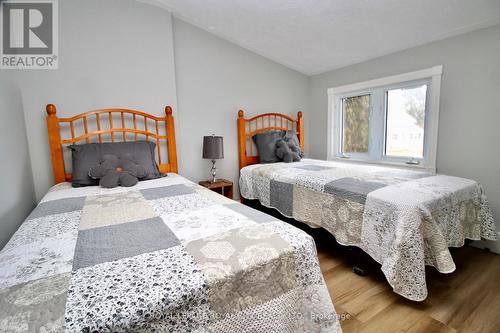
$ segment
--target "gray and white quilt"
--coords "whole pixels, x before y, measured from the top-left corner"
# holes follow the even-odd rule
[[[249,165],[240,171],[240,190],[243,197],[249,199],[258,199],[264,206],[276,208],[284,215],[316,227],[323,227],[336,237],[340,244],[358,246],[381,264],[383,272],[395,292],[411,300],[422,301],[428,296],[425,278],[425,265],[433,266],[442,273],[451,273],[456,268],[448,248],[463,246],[466,238],[474,240],[485,239],[496,240],[496,229],[486,197],[480,185],[473,180],[443,175],[433,175],[423,172],[388,167],[306,159],[299,162]]]
[[[174,174],[164,178],[142,182],[131,188],[104,189],[99,187],[72,188],[67,182],[54,186],[18,230],[0,253],[0,331],[13,332],[299,332],[341,332],[339,322],[319,268],[314,241],[307,234],[272,217],[237,203]]]

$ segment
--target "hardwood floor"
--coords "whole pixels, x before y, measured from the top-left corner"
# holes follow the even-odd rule
[[[471,332],[500,332],[500,256],[467,246],[462,248],[451,250],[458,270],[451,274],[441,274],[431,267],[427,267],[427,281],[429,296],[424,302],[412,302],[394,293],[381,272],[378,265],[364,254],[354,253],[358,251],[337,246],[332,237],[321,231],[312,232],[317,244],[319,261],[322,271],[337,312],[345,318],[341,323],[344,332]],[[360,256],[364,266],[368,266],[368,275],[364,277],[352,273],[353,257]]]
[[[344,333],[356,332],[385,333],[400,332],[423,333],[454,332],[465,333],[473,332],[496,333],[500,332],[500,255],[467,246],[450,250],[457,268],[452,274],[441,274],[431,267],[426,267],[428,298],[422,302],[413,302],[395,294],[382,273],[379,265],[358,248],[346,247],[338,245],[332,235],[323,229],[314,229],[296,221],[283,216],[275,210],[264,207],[254,200],[248,200],[245,204],[263,211],[295,226],[312,235],[316,242],[321,269],[337,312],[342,317],[347,319],[340,321]],[[363,277],[352,273],[352,267],[359,264],[367,270],[367,276]]]

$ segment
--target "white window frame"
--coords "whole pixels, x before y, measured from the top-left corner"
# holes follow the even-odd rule
[[[328,131],[327,154],[328,160],[345,160],[357,162],[377,164],[384,164],[424,170],[435,173],[436,167],[440,92],[442,71],[442,65],[431,68],[347,85],[332,88],[328,88]],[[385,94],[385,91],[399,88],[417,86],[418,85],[427,84],[424,142],[424,155],[423,159],[385,156],[386,126],[386,96],[376,95],[374,94]],[[343,98],[364,95],[371,94],[370,111],[370,128],[369,139],[370,147],[368,153],[351,153],[347,155],[342,153],[342,109],[341,102]],[[380,130],[381,128],[385,129],[383,133],[373,133],[376,129]],[[378,100],[378,105],[374,105]]]

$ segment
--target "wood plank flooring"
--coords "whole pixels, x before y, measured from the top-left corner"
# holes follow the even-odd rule
[[[378,265],[364,255],[357,255],[368,269],[368,275],[364,277],[352,273],[353,251],[336,245],[331,237],[318,230],[312,233],[317,243],[320,266],[338,314],[342,314],[345,319],[341,323],[344,332],[460,332],[500,332],[500,256],[467,246],[462,248],[451,250],[457,268],[456,272],[449,274],[441,274],[431,267],[427,267],[427,281],[429,296],[424,302],[412,302],[394,293],[381,272]]]

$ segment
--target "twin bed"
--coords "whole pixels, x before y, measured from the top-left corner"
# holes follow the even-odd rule
[[[245,120],[242,110],[238,114],[238,129],[240,172],[240,192],[243,199],[258,199],[263,206],[275,208],[282,214],[315,227],[322,227],[331,233],[340,244],[359,247],[379,263],[384,274],[395,292],[411,300],[422,301],[428,296],[425,278],[425,265],[434,266],[440,273],[451,273],[456,268],[448,248],[463,246],[465,239],[496,239],[496,232],[491,210],[480,185],[472,180],[405,169],[353,163],[304,159],[300,162],[259,164],[258,152],[253,148],[252,137],[258,133],[277,130],[295,130],[303,149],[304,143],[303,115],[299,112],[296,119],[281,114],[263,114]]]
[[[122,109],[98,110],[68,118],[57,118],[55,106],[49,104],[47,120],[55,183],[0,253],[0,330],[23,332],[318,332],[341,332],[339,322],[319,268],[314,241],[309,235],[281,221],[210,191],[176,174],[177,166],[172,110],[167,106],[165,117],[157,117],[138,111]],[[74,188],[69,182],[72,176],[64,164],[64,145],[105,140],[108,135],[112,142],[143,139],[157,141],[159,169],[167,176],[142,182],[132,187],[107,189],[97,186]],[[72,134],[70,139],[62,139],[63,126]],[[168,152],[162,154],[160,146],[165,140]],[[78,122],[82,125],[83,135],[77,135]]]

